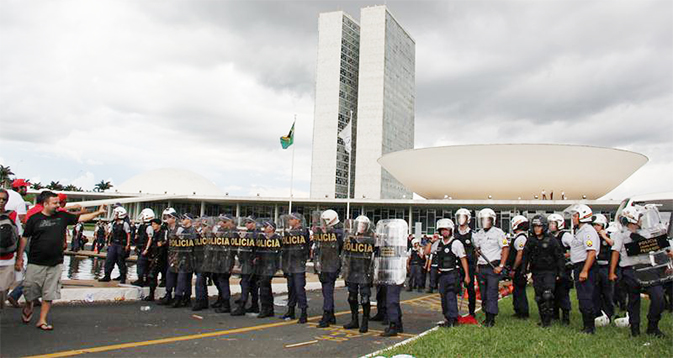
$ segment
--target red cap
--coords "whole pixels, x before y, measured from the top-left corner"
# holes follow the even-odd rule
[[[12,183],[12,188],[28,187],[30,184],[29,182],[23,179],[15,179]]]
[[[59,193],[58,196],[59,201],[65,202],[66,200],[67,202],[67,195],[62,193]]]

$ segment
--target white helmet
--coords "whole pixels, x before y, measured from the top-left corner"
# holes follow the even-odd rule
[[[456,222],[460,225],[468,224],[471,218],[471,213],[468,209],[462,208],[461,208],[456,211],[455,216]]]
[[[565,221],[563,217],[559,214],[553,213],[554,214],[550,214],[547,218],[548,222],[555,222],[557,230],[562,230],[565,226]]]
[[[482,226],[482,227],[486,228],[486,227],[485,223],[484,225],[485,219],[491,218],[491,226],[495,226],[496,214],[492,209],[488,208],[485,208],[478,212],[478,217]]]
[[[330,209],[325,211],[321,214],[321,219],[326,226],[331,227],[339,223],[339,220],[338,215],[336,211]]]
[[[367,216],[363,215],[359,215],[354,221],[354,228],[356,233],[359,234],[367,233],[373,231],[373,227],[370,220]]]
[[[619,327],[620,328],[624,328],[629,327],[629,317],[628,312],[625,317],[621,318],[618,318],[614,320],[615,326]]]
[[[616,222],[610,222],[607,228],[606,229],[607,233],[612,234],[619,232],[619,228]]]
[[[604,214],[596,214],[593,218],[593,224],[595,225],[597,224],[602,225],[603,229],[606,229],[608,226],[608,221]]]
[[[411,245],[418,244],[420,245],[421,244],[421,240],[418,238],[414,238],[411,243],[413,244]]]
[[[149,208],[146,208],[142,210],[139,216],[140,220],[141,220],[146,223],[147,223],[155,218],[155,214],[153,210]]]
[[[162,212],[162,220],[166,220],[166,216],[171,216],[175,218],[179,217],[175,209],[171,207],[169,207]]]
[[[127,210],[120,206],[117,207],[113,209],[113,217],[116,219],[122,219],[126,218],[127,214]]]
[[[588,223],[592,222],[593,213],[590,207],[584,204],[577,204],[570,207],[565,211],[571,215],[578,214],[580,223]]]
[[[438,232],[442,229],[450,229],[453,233],[454,229],[454,224],[452,220],[450,219],[441,219],[437,221],[436,228]]]
[[[524,224],[528,223],[528,219],[524,216],[520,215],[518,215],[511,219],[511,229],[512,231],[521,230],[526,230],[528,229]]]
[[[620,222],[623,226],[629,223],[638,224],[639,221],[642,214],[641,206],[631,206],[623,209],[620,215]]]

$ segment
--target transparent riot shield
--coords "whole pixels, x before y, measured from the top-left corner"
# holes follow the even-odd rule
[[[281,261],[281,268],[286,274],[306,272],[306,262],[308,258],[311,244],[309,231],[306,227],[305,219],[301,215],[295,214],[281,216],[279,225],[282,238]]]
[[[376,243],[377,247],[374,266],[374,283],[378,284],[399,285],[405,283],[406,273],[408,223],[402,219],[386,219],[378,222],[376,226]]]
[[[282,237],[273,230],[267,230],[268,227],[274,224],[271,219],[262,219],[257,221],[260,229],[255,241],[255,273],[260,276],[273,276],[280,269],[280,262],[282,242]]]
[[[359,217],[355,220],[348,220],[344,226],[345,236],[342,253],[342,277],[346,282],[362,284],[371,284],[373,280],[374,249],[376,244],[376,238],[373,226],[367,217]]]
[[[626,251],[628,256],[637,258],[638,264],[634,265],[634,269],[636,278],[642,287],[649,287],[655,285],[673,281],[673,262],[666,252],[670,247],[670,243],[666,226],[662,220],[656,205],[649,204],[642,208],[643,213],[640,219],[640,223],[641,227],[636,234],[630,234],[631,242],[625,244]]]
[[[167,237],[169,242],[168,255],[168,259],[169,267],[172,272],[194,272],[194,242],[197,236],[196,231],[193,226],[186,228],[177,225],[175,228],[169,228]]]
[[[318,214],[318,224],[313,226],[313,232],[312,239],[314,246],[315,271],[318,273],[325,272],[333,273],[339,271],[341,264],[340,252],[343,242],[344,231],[341,223],[331,226],[322,220]]]
[[[208,236],[204,244],[204,254],[203,271],[214,273],[231,273],[234,265],[235,256],[233,242],[236,237],[238,237],[238,232],[235,227],[235,222],[229,218],[221,217],[211,217],[213,225]]]
[[[238,237],[236,240],[236,247],[238,263],[241,273],[246,275],[254,273],[254,257],[255,239],[259,233],[257,222],[250,217],[247,218],[242,218],[239,227]]]

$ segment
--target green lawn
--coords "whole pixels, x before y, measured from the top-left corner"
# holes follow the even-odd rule
[[[640,338],[631,338],[629,328],[618,328],[613,325],[597,328],[596,335],[587,335],[579,332],[582,327],[581,316],[578,311],[575,290],[571,291],[573,307],[571,315],[571,327],[563,326],[555,322],[551,328],[543,329],[537,326],[539,319],[536,303],[532,300],[533,292],[529,286],[528,296],[531,307],[531,318],[527,320],[520,320],[512,317],[513,312],[511,295],[500,301],[500,313],[496,319],[496,327],[486,328],[474,325],[440,329],[416,340],[409,344],[387,351],[383,355],[389,357],[399,354],[408,354],[418,357],[507,357],[515,356],[521,357],[673,357],[673,320],[671,312],[665,311],[659,328],[667,334],[667,338],[663,339],[654,338],[645,334],[646,326],[646,313],[650,302],[646,298],[641,301],[642,317]],[[483,321],[483,314],[478,312],[478,319]]]

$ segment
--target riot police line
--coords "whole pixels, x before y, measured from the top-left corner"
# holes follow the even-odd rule
[[[312,260],[322,287],[323,315],[317,326],[327,327],[335,323],[334,284],[340,276],[347,286],[351,318],[343,327],[368,332],[369,321],[380,321],[387,326],[382,336],[394,336],[403,331],[400,295],[413,257],[427,259],[431,280],[437,283],[444,318],[441,327],[453,327],[461,323],[456,297],[466,289],[468,296],[468,317],[476,318],[476,285],[481,295],[481,306],[485,316],[482,326],[493,327],[498,311],[501,280],[512,279],[515,317],[525,319],[530,316],[525,286],[531,281],[542,327],[548,327],[555,319],[568,326],[572,306],[569,291],[575,288],[583,323],[582,332],[594,334],[596,325],[614,324],[623,327],[629,326],[634,337],[640,334],[640,293],[650,296],[647,333],[659,337],[665,337],[657,325],[664,309],[664,287],[670,290],[673,274],[669,236],[655,205],[626,207],[612,224],[601,214],[595,215],[587,205],[577,204],[565,209],[564,214],[536,215],[530,219],[520,214],[511,220],[511,233],[507,234],[497,225],[495,212],[489,208],[479,210],[474,221],[469,210],[463,208],[457,211],[453,220],[448,218],[438,220],[436,227],[440,237],[422,247],[415,242],[411,250],[407,248],[408,223],[401,219],[388,219],[373,223],[364,215],[342,223],[334,210],[315,213],[309,226],[300,213],[284,214],[277,223],[270,219],[240,218],[225,214],[214,217],[196,217],[188,213],[180,215],[172,208],[165,209],[159,219],[150,208],[141,212],[142,223],[138,229],[139,261],[145,263],[138,282],[151,288],[144,300],[175,308],[191,306],[196,311],[212,307],[217,312],[240,316],[247,312],[258,313],[258,318],[275,316],[271,280],[280,272],[287,281],[288,295],[287,310],[281,319],[298,319],[298,324],[307,322],[306,275],[307,261]],[[126,211],[119,207],[114,210],[112,236],[124,246]],[[240,275],[241,295],[232,310],[229,280],[234,272]],[[113,249],[106,262],[106,281],[114,264],[126,266]],[[628,313],[621,319],[615,315],[614,303],[621,297]],[[165,278],[166,295],[159,299],[155,297],[159,274]],[[216,302],[209,304],[208,282],[213,283],[218,292]],[[376,295],[377,313],[371,316],[372,295]],[[192,282],[195,282],[196,300],[191,304]]]

